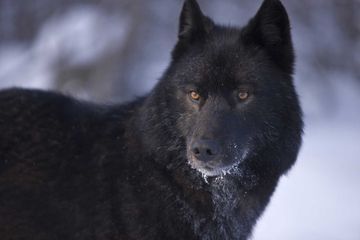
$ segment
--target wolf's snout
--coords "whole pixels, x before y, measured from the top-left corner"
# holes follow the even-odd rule
[[[191,149],[193,156],[198,160],[204,162],[208,162],[214,160],[220,153],[220,146],[216,141],[212,140],[195,140],[192,144]]]

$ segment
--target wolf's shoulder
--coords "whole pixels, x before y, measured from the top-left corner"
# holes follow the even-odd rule
[[[73,105],[76,101],[72,98],[56,92],[47,91],[43,90],[37,90],[17,88],[9,88],[11,89],[0,90],[0,118],[9,117],[14,117],[18,115],[25,115],[29,114],[34,115],[40,114],[43,112],[49,112],[53,111],[57,112],[63,108]]]
[[[105,139],[104,142],[99,143],[101,149],[107,149],[108,139],[116,139],[114,134],[121,134],[123,127],[122,122],[119,120],[123,114],[122,106],[117,107],[84,101],[57,92],[41,90],[32,90],[16,88],[0,90],[0,159],[11,159],[12,164],[23,162],[36,160],[37,165],[42,158],[47,159],[45,162],[59,162],[70,159],[75,155],[79,161],[90,161],[92,156],[88,156],[88,154],[96,142]],[[0,171],[2,162],[0,160]]]
[[[136,101],[123,104],[101,104],[88,101],[80,100],[62,93],[52,91],[15,88],[0,90],[0,132],[8,132],[12,137],[18,134],[31,133],[31,135],[42,133],[50,134],[56,136],[66,133],[79,136],[79,132],[85,134],[100,135],[109,134],[114,131],[121,132],[128,121],[142,102],[143,98]],[[0,139],[5,137],[0,135]]]
[[[4,138],[8,142],[10,138],[26,135],[30,135],[31,140],[35,136],[39,135],[43,138],[50,137],[54,137],[58,138],[59,135],[66,133],[74,132],[90,128],[92,123],[100,121],[103,115],[104,107],[94,104],[88,102],[80,101],[74,98],[57,92],[41,90],[33,90],[17,88],[13,88],[0,91],[0,129],[3,135],[0,139]]]
[[[16,120],[26,121],[48,119],[68,120],[72,118],[80,118],[86,115],[98,115],[107,110],[105,105],[101,105],[79,100],[61,93],[52,91],[17,88],[12,88],[8,89],[0,90],[0,124],[7,120],[13,122]]]
[[[15,87],[11,88],[9,88],[0,90],[0,97],[1,103],[4,103],[4,101],[18,101],[28,99],[32,99],[49,98],[47,99],[56,98],[70,98],[68,97],[67,97],[63,94],[53,91],[42,90],[38,89],[30,89]]]

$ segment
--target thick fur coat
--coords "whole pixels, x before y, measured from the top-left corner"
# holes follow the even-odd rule
[[[281,175],[287,172],[295,162],[301,142],[302,123],[301,111],[292,80],[294,58],[288,17],[282,4],[276,0],[265,0],[254,18],[243,28],[217,26],[210,18],[204,16],[195,0],[186,0],[180,18],[179,40],[173,51],[170,65],[154,89],[147,95],[127,104],[107,106],[80,101],[58,93],[34,90],[12,89],[0,91],[0,240],[34,239],[39,240],[138,239],[248,239],[255,224],[266,207]]]

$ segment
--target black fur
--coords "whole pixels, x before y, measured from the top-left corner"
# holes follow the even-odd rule
[[[37,239],[45,240],[69,239],[247,239],[258,218],[265,209],[281,175],[287,172],[294,163],[301,143],[302,124],[301,111],[292,80],[294,57],[287,14],[280,2],[276,0],[265,0],[256,16],[242,29],[219,26],[203,14],[195,0],[186,0],[180,19],[179,40],[173,52],[173,59],[165,74],[153,90],[146,96],[128,104],[111,106],[103,106],[75,100],[62,94],[33,90],[12,89],[0,91],[0,240]],[[210,162],[205,162],[194,156],[193,145],[210,139],[217,147],[216,157]],[[189,94],[192,90],[201,94],[198,101],[191,100]],[[250,95],[246,100],[238,100],[238,91],[244,91]]]

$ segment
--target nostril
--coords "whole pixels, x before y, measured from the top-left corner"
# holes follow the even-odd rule
[[[198,140],[194,142],[192,146],[191,151],[193,155],[197,160],[206,162],[207,161],[211,161],[215,159],[219,153],[220,152],[219,145],[218,143],[212,140]]]

